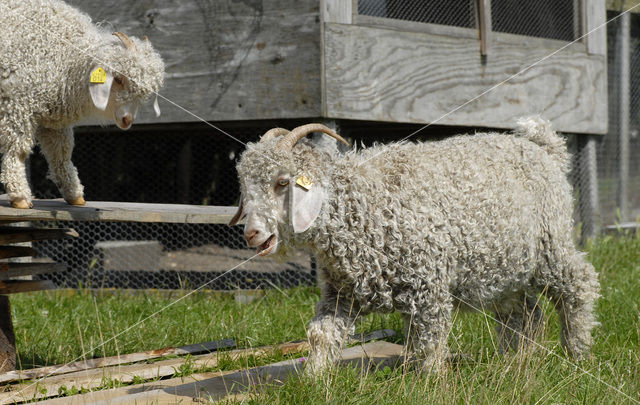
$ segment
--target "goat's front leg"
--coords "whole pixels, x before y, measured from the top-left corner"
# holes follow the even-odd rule
[[[84,205],[83,187],[78,177],[77,170],[71,161],[74,144],[73,132],[71,128],[57,129],[52,129],[42,128],[38,131],[37,135],[42,151],[48,163],[49,169],[49,177],[56,185],[61,192],[65,200],[72,205]]]
[[[5,186],[6,191],[9,196],[12,208],[27,209],[32,207],[32,197],[31,192],[26,175],[25,161],[31,149],[28,148],[13,145],[5,150],[2,159],[0,179]]]
[[[308,327],[307,336],[311,347],[307,369],[308,374],[319,374],[339,359],[342,347],[348,338],[354,331],[354,323],[357,316],[353,302],[344,298],[329,285],[323,285],[321,299],[317,305],[315,315]]]
[[[408,296],[414,297],[410,303],[411,310],[403,314],[408,351],[411,356],[412,364],[417,370],[425,372],[437,372],[444,366],[449,354],[447,342],[451,326],[451,316],[453,307],[452,298],[444,286],[433,285],[412,293]]]

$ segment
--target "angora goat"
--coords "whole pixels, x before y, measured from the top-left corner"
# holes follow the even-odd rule
[[[30,208],[32,196],[25,173],[25,161],[37,140],[48,162],[51,178],[58,187],[67,202],[76,205],[84,205],[83,188],[71,159],[74,141],[72,125],[83,119],[93,117],[114,121],[118,127],[126,130],[132,125],[139,105],[163,85],[164,65],[161,58],[148,41],[128,37],[120,32],[112,34],[93,25],[89,16],[59,0],[3,0],[0,4],[0,150],[3,154],[0,179],[4,184],[14,208]]]
[[[455,137],[438,142],[398,143],[340,154],[329,154],[301,140],[310,132],[321,131],[341,141],[338,134],[319,124],[305,125],[290,132],[279,128],[267,132],[258,143],[249,143],[237,166],[242,192],[241,204],[231,226],[246,216],[245,239],[261,255],[285,255],[287,250],[304,247],[316,255],[323,283],[322,297],[307,333],[312,348],[308,364],[312,373],[323,369],[337,358],[342,342],[352,331],[356,317],[374,311],[399,311],[405,319],[408,348],[420,369],[441,366],[448,355],[447,342],[454,307],[493,309],[502,324],[501,347],[517,346],[519,336],[533,337],[531,321],[539,317],[535,296],[542,291],[557,306],[562,328],[562,344],[571,355],[579,357],[587,352],[592,342],[591,331],[594,324],[594,303],[600,292],[595,270],[576,249],[572,240],[572,191],[566,177],[570,159],[563,141],[542,118],[534,117],[520,121],[515,134],[488,133]]]

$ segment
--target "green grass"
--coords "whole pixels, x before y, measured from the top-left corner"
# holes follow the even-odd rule
[[[250,403],[302,404],[331,403],[357,404],[454,403],[546,403],[605,404],[634,403],[616,389],[640,402],[640,237],[605,237],[587,246],[589,258],[600,273],[602,296],[598,303],[598,315],[601,326],[594,331],[595,342],[591,358],[577,363],[569,362],[559,345],[558,316],[546,305],[547,327],[537,341],[542,347],[531,345],[519,354],[497,355],[493,321],[486,314],[458,313],[449,341],[452,351],[465,354],[464,359],[437,375],[420,375],[400,369],[368,370],[364,373],[348,368],[333,370],[321,379],[291,378],[282,386],[269,386],[254,390],[248,399]],[[71,361],[83,357],[98,357],[233,337],[240,347],[252,347],[302,339],[320,292],[314,288],[297,288],[283,291],[270,290],[252,303],[240,305],[228,294],[196,293],[163,310],[179,293],[171,297],[151,292],[136,294],[112,292],[107,293],[80,291],[73,293],[63,291],[16,295],[11,298],[19,360],[23,368]],[[366,316],[359,329],[365,331],[386,328],[395,329],[400,336],[401,320],[397,314]],[[243,365],[257,365],[281,359],[278,355],[268,358],[255,358]],[[114,335],[161,309],[147,321],[112,339]],[[231,369],[240,365],[230,362],[223,369]],[[186,367],[182,374],[198,371]],[[389,341],[402,342],[399,337]]]

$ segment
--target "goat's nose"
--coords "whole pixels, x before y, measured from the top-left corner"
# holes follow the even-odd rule
[[[250,230],[246,230],[244,234],[245,238],[245,239],[249,244],[254,239],[260,234],[260,231],[253,229],[248,229]]]
[[[130,114],[125,114],[122,118],[122,123],[124,128],[127,128],[131,126],[133,122],[133,116]]]

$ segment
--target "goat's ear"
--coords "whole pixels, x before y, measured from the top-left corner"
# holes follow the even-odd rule
[[[320,212],[324,198],[324,190],[320,184],[315,184],[308,190],[293,182],[290,184],[289,199],[289,207],[290,221],[295,233],[303,232],[310,228],[313,223],[318,216]]]
[[[243,219],[246,215],[244,211],[243,204],[243,198],[241,197],[237,212],[234,215],[228,224],[228,226],[233,226],[235,225]]]
[[[102,111],[106,110],[108,104],[113,78],[112,74],[108,71],[105,71],[101,66],[96,66],[89,71],[89,89],[92,100],[96,108]]]

